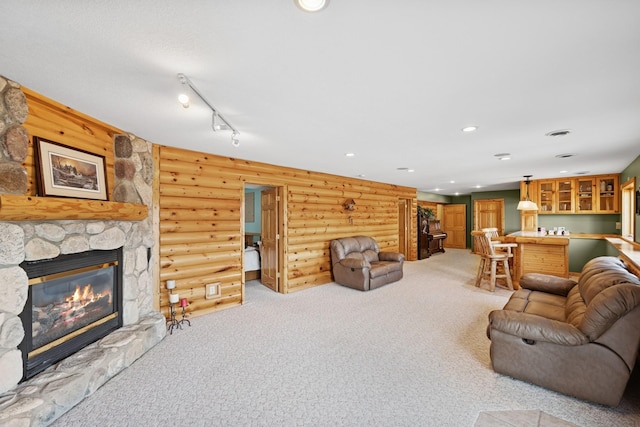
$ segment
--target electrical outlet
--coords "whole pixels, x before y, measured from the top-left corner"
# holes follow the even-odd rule
[[[620,230],[621,228],[621,222],[616,222],[615,226],[616,230]]]
[[[208,299],[212,299],[221,297],[221,285],[220,281],[215,283],[205,285],[206,292],[205,294],[205,298]]]

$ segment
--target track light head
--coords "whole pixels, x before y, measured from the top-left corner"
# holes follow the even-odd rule
[[[190,100],[188,95],[184,93],[182,93],[178,95],[178,100],[184,108],[189,108],[189,102]]]
[[[235,147],[239,147],[240,145],[240,143],[237,132],[233,131],[231,139],[232,139],[232,145]]]
[[[229,125],[218,115],[216,111],[214,111],[212,117],[212,127],[214,131],[225,130],[226,130],[230,129]]]

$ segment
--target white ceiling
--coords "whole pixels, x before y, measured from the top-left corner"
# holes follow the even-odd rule
[[[332,0],[327,9],[315,14],[301,12],[291,0],[131,0],[71,1],[3,0],[0,13],[0,74],[66,105],[154,143],[239,158],[346,176],[413,187],[423,191],[450,194],[516,188],[523,175],[533,175],[533,179],[570,175],[620,172],[640,154],[640,1],[636,0],[445,0]],[[231,146],[230,132],[212,132],[210,109],[196,99],[186,110],[175,99],[179,92],[178,73],[184,73],[240,133],[240,148]],[[544,134],[559,129],[572,129],[568,136],[552,138]],[[459,130],[466,125],[479,125],[479,131],[467,134]],[[512,160],[499,162],[493,155],[511,152]],[[567,152],[576,155],[565,160],[554,157]],[[397,168],[412,168],[412,174]]]

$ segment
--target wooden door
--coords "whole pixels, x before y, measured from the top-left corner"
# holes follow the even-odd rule
[[[442,227],[447,234],[447,238],[445,239],[444,246],[448,248],[455,248],[464,249],[467,247],[466,242],[467,235],[466,228],[466,205],[462,204],[451,204],[447,205],[444,205]]]
[[[409,244],[410,240],[409,231],[410,220],[409,203],[407,199],[399,199],[398,208],[398,238],[399,246],[398,251],[404,255],[406,260],[409,255]]]
[[[473,230],[480,230],[484,228],[497,228],[500,236],[504,235],[504,199],[488,199],[484,200],[474,200],[474,221]]]
[[[266,286],[275,291],[279,291],[279,267],[278,263],[279,243],[279,229],[278,225],[279,221],[278,216],[279,208],[278,204],[279,200],[279,190],[276,188],[261,191],[261,228],[262,238],[261,261],[261,282]]]

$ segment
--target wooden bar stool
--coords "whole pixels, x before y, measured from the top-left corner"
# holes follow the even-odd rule
[[[513,290],[513,285],[509,268],[509,256],[507,252],[497,253],[491,242],[491,235],[482,231],[471,231],[474,241],[474,252],[481,256],[480,264],[477,273],[475,286],[480,287],[483,277],[489,277],[490,291],[495,291],[497,279],[505,279],[508,289]],[[502,272],[497,271],[499,266],[502,267]]]

